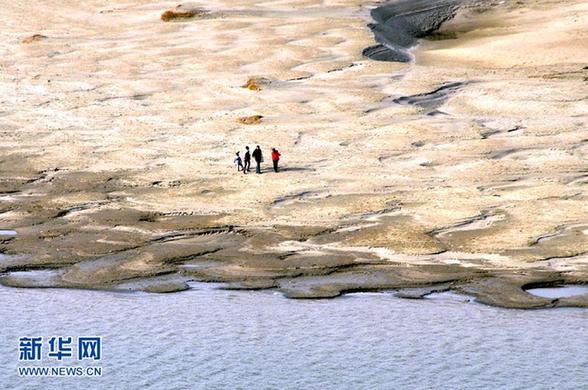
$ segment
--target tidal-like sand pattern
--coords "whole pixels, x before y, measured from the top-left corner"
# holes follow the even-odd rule
[[[0,235],[0,283],[10,286],[63,287],[170,292],[188,288],[188,280],[225,282],[228,289],[276,288],[293,298],[332,298],[349,291],[399,289],[402,296],[416,298],[447,290],[475,296],[480,302],[507,307],[588,306],[588,295],[550,299],[526,293],[527,288],[588,283],[587,135],[588,57],[587,43],[588,5],[585,1],[404,1],[387,5],[380,2],[352,0],[302,1],[202,1],[182,4],[136,0],[118,4],[96,0],[80,3],[53,0],[30,5],[14,2],[2,6],[0,77],[0,229],[12,233]],[[239,175],[231,164],[235,151],[261,144],[267,156],[264,175]],[[281,173],[269,173],[269,150],[275,145],[283,154]],[[161,20],[164,11],[193,12],[189,17]]]

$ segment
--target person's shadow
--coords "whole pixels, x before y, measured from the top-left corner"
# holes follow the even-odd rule
[[[316,170],[312,168],[302,167],[290,166],[286,166],[284,167],[279,167],[279,172],[311,172]]]

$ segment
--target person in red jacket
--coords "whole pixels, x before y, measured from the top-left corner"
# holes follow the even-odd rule
[[[279,153],[277,149],[273,148],[272,147],[272,151],[271,155],[273,164],[273,168],[276,173],[278,172],[278,165],[281,154]]]

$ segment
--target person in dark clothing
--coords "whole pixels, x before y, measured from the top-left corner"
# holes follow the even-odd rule
[[[246,146],[246,152],[244,156],[244,162],[243,173],[245,174],[250,171],[251,154],[250,153],[249,148],[250,147]]]
[[[252,156],[254,159],[256,163],[256,173],[260,174],[261,172],[261,164],[263,161],[263,157],[262,152],[259,145],[257,145],[256,149],[253,151]]]
[[[273,148],[272,149],[272,154],[271,154],[273,165],[274,172],[278,173],[278,165],[281,154],[279,153],[277,149]]]

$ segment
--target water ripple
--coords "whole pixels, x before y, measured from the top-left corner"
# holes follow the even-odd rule
[[[3,320],[2,341],[0,348],[0,373],[5,387],[18,389],[42,386],[46,388],[76,389],[82,386],[112,388],[246,388],[275,389],[317,388],[326,389],[353,388],[447,388],[466,389],[581,388],[588,365],[587,347],[588,310],[566,309],[530,311],[506,310],[464,302],[462,297],[443,296],[421,301],[403,300],[388,294],[355,294],[341,299],[313,301],[288,300],[274,293],[197,289],[178,294],[135,294],[74,290],[20,290],[0,287],[0,316]],[[55,334],[78,336],[92,334],[104,337],[104,376],[99,379],[24,379],[16,377],[18,337],[29,335],[49,336]]]

